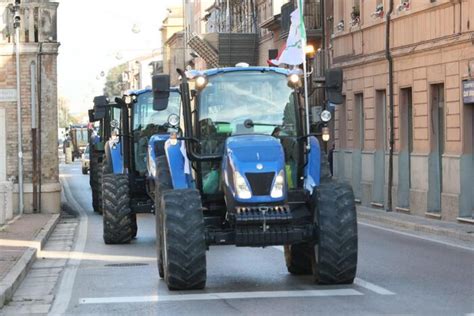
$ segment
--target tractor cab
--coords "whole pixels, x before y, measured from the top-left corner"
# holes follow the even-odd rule
[[[267,67],[237,67],[213,69],[204,71],[180,72],[182,80],[180,87],[182,103],[181,129],[172,134],[164,144],[165,155],[157,158],[152,171],[155,182],[155,198],[158,270],[170,289],[182,290],[204,288],[206,280],[206,249],[211,245],[229,245],[257,247],[284,245],[288,272],[296,274],[312,274],[316,282],[328,284],[352,283],[355,276],[357,259],[357,226],[353,193],[351,187],[331,179],[326,157],[317,138],[309,133],[308,114],[301,97],[302,77],[301,71]],[[163,76],[153,80],[155,101],[166,99],[166,83],[170,79]],[[330,84],[340,89],[343,81]],[[331,236],[341,236],[337,241]]]
[[[256,207],[261,204],[267,205],[268,203],[284,205],[289,195],[282,183],[289,183],[288,189],[296,189],[298,174],[303,175],[303,170],[298,168],[299,162],[304,156],[304,146],[298,146],[298,138],[303,135],[304,122],[298,119],[298,95],[288,81],[289,71],[277,68],[247,67],[249,68],[231,68],[189,73],[189,78],[195,82],[195,97],[190,107],[197,109],[192,119],[193,125],[193,137],[199,140],[199,146],[190,146],[190,158],[198,171],[194,173],[197,188],[201,191],[204,205],[209,201],[212,205],[221,199],[223,208],[219,211],[222,215],[234,213],[236,205],[249,205]],[[208,209],[216,209],[210,205]]]

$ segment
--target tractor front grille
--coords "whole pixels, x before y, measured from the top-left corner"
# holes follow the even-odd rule
[[[254,196],[265,196],[270,195],[272,185],[275,174],[274,172],[267,172],[263,173],[244,173],[250,185],[252,192]]]

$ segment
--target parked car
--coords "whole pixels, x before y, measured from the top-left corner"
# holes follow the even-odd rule
[[[90,160],[89,149],[89,145],[88,145],[85,150],[81,157],[81,160],[82,174],[87,174],[90,169]]]

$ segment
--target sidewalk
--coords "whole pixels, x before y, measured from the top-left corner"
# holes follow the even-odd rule
[[[457,240],[463,243],[471,244],[474,249],[474,225],[461,223],[449,222],[396,212],[387,212],[384,210],[371,208],[358,205],[357,208],[358,220],[362,222],[385,227],[397,230],[398,229],[425,233],[436,236],[445,237]]]
[[[37,251],[41,250],[59,220],[60,214],[26,214],[11,221],[7,225],[0,227],[0,308],[12,297],[15,291],[26,275],[30,267],[36,258]]]

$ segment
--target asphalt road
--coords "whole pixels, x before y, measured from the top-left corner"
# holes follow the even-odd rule
[[[474,312],[474,252],[468,250],[359,224],[359,262],[356,283],[350,286],[319,286],[312,284],[310,277],[292,276],[287,272],[281,247],[255,248],[239,248],[232,246],[211,247],[207,255],[207,286],[203,291],[180,292],[170,292],[157,273],[155,254],[154,215],[142,215],[138,217],[138,238],[128,245],[104,245],[102,238],[102,217],[92,212],[89,176],[81,175],[79,163],[61,167],[65,197],[80,216],[74,244],[57,287],[51,314],[170,315],[231,315],[238,314],[305,315],[328,314],[334,315],[381,314],[465,315]]]

